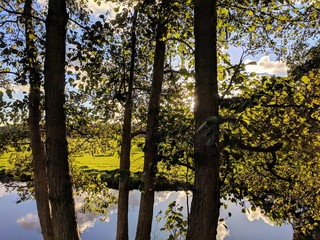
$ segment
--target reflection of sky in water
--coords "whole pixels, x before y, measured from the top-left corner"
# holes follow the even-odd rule
[[[248,210],[246,211],[246,215],[248,220],[251,221],[262,219],[265,223],[271,225],[269,226],[274,226],[274,224],[270,219],[269,217],[265,216],[262,212],[262,210],[258,207],[257,206],[256,211],[252,211]]]
[[[41,233],[41,231],[38,217],[37,215],[32,213],[28,213],[28,214],[24,216],[17,219],[17,223],[21,225],[24,229],[30,230],[34,230],[40,233]]]
[[[1,184],[0,185],[0,197],[4,197],[6,195],[10,194],[5,187]]]
[[[249,211],[245,214],[241,213],[241,207],[228,203],[229,206],[227,210],[222,210],[220,217],[227,219],[219,224],[217,240],[275,240],[277,239],[286,240],[292,239],[292,230],[291,226],[287,225],[280,227],[274,226],[268,217],[264,216],[258,207],[256,212]],[[35,201],[28,201],[18,204],[14,204],[18,197],[14,192],[8,194],[4,186],[0,183],[0,223],[1,239],[6,240],[29,239],[36,240],[41,239],[39,222],[36,211]],[[77,217],[83,240],[111,240],[115,239],[116,231],[116,207],[111,205],[107,221],[101,222],[97,216],[92,213],[77,213]],[[158,214],[160,210],[165,211],[170,202],[176,201],[179,206],[184,206],[184,212],[186,212],[186,203],[185,192],[157,192],[155,198],[155,202],[154,217]],[[140,191],[131,191],[129,197],[130,201],[129,210],[129,233],[132,239],[134,239],[138,215],[140,199]],[[163,226],[163,222],[158,223],[154,219],[152,233],[152,239],[159,240],[166,239],[167,234],[158,230]],[[82,204],[83,197],[75,197],[76,209],[80,211]],[[226,218],[228,212],[232,212],[232,217]],[[117,193],[113,189],[112,193]],[[190,204],[192,199],[189,199]]]

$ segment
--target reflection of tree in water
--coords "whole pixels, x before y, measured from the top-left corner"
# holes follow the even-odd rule
[[[105,221],[108,221],[108,215],[103,215],[88,211],[83,212],[83,208],[85,204],[84,200],[86,196],[78,196],[76,197],[75,198],[75,204],[76,208],[77,220],[80,232],[83,232],[90,228],[92,228],[97,220],[102,219]],[[37,215],[32,213],[29,213],[17,219],[17,223],[23,228],[29,230],[37,231],[37,232],[41,233],[41,230],[39,220]],[[112,209],[109,210],[111,215],[112,214],[113,214],[116,207],[113,205]],[[0,184],[0,192],[1,194],[3,188]],[[6,190],[11,190],[8,188],[6,188]],[[13,192],[13,190],[10,191]]]
[[[111,193],[105,184],[99,184],[95,181],[91,181],[98,184],[94,184],[87,185],[88,182],[82,181],[82,188],[78,185],[77,193],[75,191],[75,206],[77,214],[77,219],[80,231],[83,232],[87,229],[93,227],[97,219],[108,221],[108,215],[111,210],[111,214],[115,211],[116,207],[115,205],[116,201],[115,195]],[[16,193],[18,196],[16,203],[20,203],[29,200],[35,200],[34,196],[33,187],[33,182],[32,181],[28,182],[14,182],[0,183],[0,198],[11,193]],[[17,219],[17,223],[21,225],[25,229],[30,230],[34,230],[41,233],[41,230],[37,214],[29,213],[24,216]],[[82,178],[83,181],[86,178]]]
[[[16,203],[19,203],[25,201],[34,199],[33,194],[33,183],[29,182],[7,182],[5,183],[0,183],[0,197],[2,197],[11,193],[11,192],[15,192],[18,196]]]
[[[109,222],[109,216],[113,221],[117,210],[117,206],[113,204],[109,205],[108,209],[108,214],[100,214],[88,211],[83,211],[84,201],[86,194],[75,196],[75,207],[76,207],[78,223],[80,231],[83,232],[95,226],[96,223],[101,219],[106,222]],[[183,191],[173,192],[166,191],[162,192],[156,192],[155,199],[155,211],[157,214],[159,210],[165,211],[170,202],[175,201],[181,206],[183,206],[183,210],[186,211],[186,193]],[[37,214],[29,212],[29,213],[23,216],[19,217],[16,221],[22,228],[40,233],[41,232]],[[232,223],[230,226],[228,220],[221,221],[219,225],[217,239],[221,240],[225,239],[233,233]],[[18,187],[25,188],[27,187],[22,183],[11,183],[7,186],[0,183],[0,197],[8,195],[11,193],[15,194]],[[139,207],[140,193],[138,190],[130,191],[129,200],[130,198],[130,211],[133,215]],[[270,223],[265,215],[258,208],[257,211],[249,211],[246,215],[249,221],[252,221],[261,219],[265,222],[270,225]],[[156,239],[165,239],[159,229],[164,226],[164,220],[158,224],[154,230],[155,235],[160,236]],[[229,210],[236,215],[236,211],[240,212],[241,208],[237,208],[231,203],[227,202],[231,209]],[[117,195],[117,190],[110,189],[109,193]],[[131,224],[134,225],[135,219],[131,217]],[[112,224],[106,228],[112,228],[109,230],[113,231]],[[11,184],[15,189],[8,187]],[[224,225],[228,225],[228,229],[224,226]]]
[[[8,192],[8,188],[5,187],[5,184],[4,186],[1,182],[0,185],[0,197],[3,197],[10,194],[10,192]]]
[[[32,213],[29,213],[24,216],[17,219],[17,223],[23,228],[29,230],[37,231],[37,232],[41,233],[41,230],[39,220],[37,215]],[[78,211],[77,212],[77,220],[80,232],[83,232],[88,229],[93,227],[97,219],[98,219],[97,214],[95,214],[91,212],[82,213]],[[75,209],[78,210],[80,209]]]

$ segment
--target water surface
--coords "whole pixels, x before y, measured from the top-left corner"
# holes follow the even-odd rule
[[[280,227],[274,225],[269,218],[262,214],[258,208],[256,212],[241,213],[241,207],[229,202],[227,210],[221,210],[221,218],[225,218],[226,229],[221,223],[218,230],[218,240],[292,240],[292,229],[291,225],[284,225]],[[16,191],[7,191],[3,184],[0,183],[0,224],[1,240],[41,240],[42,238],[34,199],[17,204],[18,196]],[[113,205],[109,209],[109,213],[106,221],[101,222],[100,217],[92,213],[86,213],[84,214],[79,212],[82,205],[82,197],[76,197],[76,207],[79,226],[83,240],[114,240],[116,235],[117,207]],[[161,210],[165,211],[169,203],[175,201],[186,210],[186,195],[184,191],[176,192],[157,192],[155,197],[154,216]],[[140,195],[140,191],[131,191],[129,197],[130,201],[129,212],[129,229],[130,239],[134,239],[139,209]],[[163,226],[163,222],[157,222],[154,218],[152,234],[152,239],[157,240],[162,240],[166,239],[167,233],[160,231]],[[233,213],[231,217],[226,217],[229,212]],[[118,192],[113,190],[114,194]]]

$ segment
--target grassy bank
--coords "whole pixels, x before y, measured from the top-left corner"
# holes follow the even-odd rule
[[[114,155],[98,154],[94,155],[86,154],[82,154],[80,155],[76,155],[71,158],[72,163],[77,167],[81,168],[79,169],[88,170],[86,171],[92,170],[101,171],[118,169],[119,167],[119,157]],[[130,170],[133,172],[142,171],[143,167],[143,152],[136,152],[131,154],[131,165]]]
[[[2,155],[0,155],[0,171],[3,170],[7,169],[9,167],[9,163],[8,160],[10,157],[11,153],[5,153]]]
[[[96,154],[92,155],[87,153],[81,153],[77,154],[71,155],[70,160],[73,166],[74,166],[82,172],[92,175],[99,175],[103,181],[107,182],[110,188],[117,188],[119,175],[119,157],[115,154]],[[157,184],[157,190],[175,190],[189,188],[186,184],[186,168],[184,167],[175,166],[168,169],[166,165],[162,163],[158,163]],[[130,168],[131,174],[131,189],[139,189],[142,185],[142,178],[144,156],[144,152],[134,149],[131,154],[131,164]],[[7,170],[15,168],[15,166],[20,166],[20,163],[14,166],[9,163],[9,158],[17,153],[14,152],[9,152],[0,156],[0,177],[8,179],[9,178],[19,180],[19,178],[15,178],[11,173],[8,177]],[[24,176],[22,179],[29,179]],[[30,174],[26,175],[30,178]],[[21,163],[25,165],[25,162]]]

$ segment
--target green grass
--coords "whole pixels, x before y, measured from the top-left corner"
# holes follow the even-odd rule
[[[75,156],[73,161],[74,165],[83,169],[90,170],[94,170],[101,171],[118,169],[119,167],[119,157],[114,155],[110,156],[101,154],[99,155],[95,155],[93,156],[88,154],[84,154],[80,156]],[[143,152],[135,152],[131,154],[131,165],[130,170],[133,172],[142,171],[143,169]]]
[[[119,169],[119,157],[115,155],[107,155],[101,154],[93,156],[89,154],[82,154],[80,155],[71,157],[73,164],[84,169],[101,171]],[[144,156],[143,152],[135,152],[131,154],[131,166],[130,170],[133,172],[142,171],[143,167],[143,156]],[[8,159],[12,153],[3,153],[5,154],[0,155],[0,169],[7,169],[9,165]]]
[[[2,170],[7,169],[9,165],[8,160],[11,154],[12,153],[5,153],[2,155],[0,155],[0,170]]]
[[[119,168],[120,163],[119,160],[119,156],[115,154],[114,155],[108,154],[99,154],[91,155],[87,153],[79,153],[81,154],[71,156],[72,164],[84,171],[89,172],[98,172],[111,171]],[[177,167],[179,166],[172,167],[169,171],[164,164],[160,162],[158,165],[158,175],[164,177],[170,181],[174,181],[178,180],[183,181],[185,180],[185,174],[186,170],[185,167]],[[131,160],[130,169],[131,173],[143,172],[144,153],[139,149],[133,147],[131,155]],[[4,154],[0,156],[0,171],[4,171],[9,168],[9,164],[8,160],[12,152]]]

